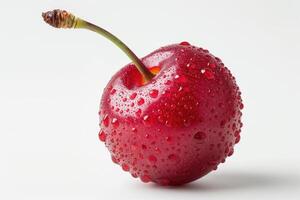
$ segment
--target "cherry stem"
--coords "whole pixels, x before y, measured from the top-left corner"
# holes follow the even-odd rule
[[[74,15],[66,11],[62,10],[53,10],[42,14],[43,17],[45,21],[46,22],[52,26],[58,28],[68,28],[83,29],[87,29],[97,33],[103,36],[108,39],[121,49],[131,60],[142,75],[145,81],[146,82],[150,81],[154,76],[149,70],[135,54],[129,49],[127,45],[125,45],[122,41],[112,34],[106,30],[89,22],[74,16]]]

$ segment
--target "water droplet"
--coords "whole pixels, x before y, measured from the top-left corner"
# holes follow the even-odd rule
[[[147,115],[146,114],[143,118],[144,121],[148,121],[149,120],[149,116]]]
[[[226,155],[229,151],[229,147],[226,147],[224,152]]]
[[[165,83],[166,85],[170,85],[172,82],[169,80],[168,79]]]
[[[244,127],[243,126],[243,123],[241,121],[240,123],[240,128]]]
[[[102,122],[105,127],[108,127],[109,123],[109,120],[108,115],[105,115]]]
[[[185,46],[190,46],[190,43],[186,42],[188,41],[184,41],[179,44]]]
[[[115,94],[116,90],[116,89],[113,88],[110,92],[111,95]]]
[[[229,157],[233,155],[234,151],[234,149],[232,147],[229,151],[228,155]]]
[[[235,140],[235,144],[237,144],[240,140],[240,135],[238,135]]]
[[[127,101],[127,98],[123,98],[122,101],[125,102]]]
[[[201,141],[205,139],[206,137],[206,133],[200,131],[198,132],[194,135],[194,139]]]
[[[172,125],[170,121],[166,120],[165,123],[166,126],[171,127]]]
[[[224,128],[226,122],[224,121],[226,120],[222,120],[220,123],[220,127],[223,128]]]
[[[138,103],[139,106],[143,104],[145,103],[143,102],[145,102],[143,98],[140,98],[137,103]]]
[[[126,164],[122,164],[122,169],[125,171],[129,171],[130,169],[128,165]]]
[[[236,129],[236,124],[234,122],[232,125],[232,130],[235,131]]]
[[[100,141],[105,142],[106,139],[106,135],[104,131],[100,131],[98,136],[99,136]]]
[[[138,177],[137,174],[133,173],[131,174],[133,178],[137,178]]]
[[[178,89],[178,93],[179,92],[183,90],[183,87],[181,85]]]
[[[142,182],[147,183],[151,181],[151,180],[150,176],[146,175],[142,175],[144,176],[141,176],[141,180]]]
[[[240,104],[240,109],[243,109],[244,107],[243,103]]]
[[[137,132],[137,129],[133,127],[131,130],[133,131],[131,132],[135,132],[133,133]]]
[[[240,135],[240,130],[236,131],[235,130],[234,136],[237,137]]]
[[[164,124],[165,122],[164,123],[164,118],[160,115],[159,114],[158,118],[157,118],[160,123]]]
[[[160,149],[157,147],[154,148],[154,149],[157,153],[161,153]]]
[[[112,161],[117,164],[118,164],[118,160],[113,156],[111,156]]]
[[[149,161],[153,163],[157,162],[157,158],[153,155],[150,155],[148,158]]]
[[[216,67],[216,64],[213,62],[209,62],[208,65],[209,67],[214,68]]]
[[[149,97],[156,98],[158,95],[158,90],[154,89],[152,90],[151,90],[149,94],[151,96]]]
[[[189,127],[191,125],[191,121],[189,119],[185,119],[184,118],[183,123],[185,127]]]
[[[168,159],[172,160],[173,161],[178,161],[179,159],[179,157],[178,156],[174,154],[170,154],[168,157]]]
[[[136,98],[137,94],[138,93],[132,93],[130,96],[131,101],[132,100]]]
[[[141,109],[138,109],[138,111],[136,111],[136,115],[139,116],[140,116],[142,112]]]
[[[201,73],[204,74],[205,77],[210,80],[213,79],[214,79],[214,72],[208,69],[204,69],[204,73],[201,69]]]
[[[166,138],[166,141],[170,142],[171,141],[171,137],[170,136],[166,136],[165,140]]]
[[[113,118],[112,120],[112,124],[114,128],[117,128],[119,125],[118,119],[117,118]]]
[[[179,79],[180,76],[179,75],[175,75],[174,79],[175,77],[175,79]]]

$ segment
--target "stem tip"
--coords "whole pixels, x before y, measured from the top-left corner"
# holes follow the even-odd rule
[[[45,22],[52,26],[56,28],[73,28],[75,25],[75,16],[68,12],[64,10],[54,9],[56,10],[44,12],[43,11],[42,16]]]

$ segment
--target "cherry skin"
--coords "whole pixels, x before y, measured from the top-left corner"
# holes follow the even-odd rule
[[[232,155],[234,146],[240,140],[241,122],[241,110],[243,106],[239,89],[232,74],[223,64],[219,58],[215,57],[206,50],[190,45],[187,41],[182,43],[163,47],[141,59],[145,65],[155,76],[149,82],[145,82],[140,73],[133,64],[127,65],[114,75],[104,90],[99,111],[101,129],[99,134],[100,140],[104,142],[110,153],[113,161],[121,166],[123,170],[131,173],[133,177],[138,177],[144,182],[153,182],[163,185],[181,185],[195,180],[217,168],[218,164],[225,161],[226,157]]]

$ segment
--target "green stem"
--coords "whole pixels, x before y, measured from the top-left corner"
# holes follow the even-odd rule
[[[56,9],[58,10],[49,11],[45,13],[41,14],[46,22],[52,26],[56,27],[57,28],[74,28],[87,29],[97,33],[103,36],[108,39],[121,49],[132,61],[135,65],[136,67],[142,75],[145,81],[146,82],[150,81],[154,76],[149,70],[142,62],[122,41],[112,34],[104,29],[84,20],[77,17],[66,11]]]
[[[146,67],[136,55],[129,49],[127,45],[125,45],[122,41],[112,34],[104,29],[93,24],[84,20],[77,18],[75,23],[75,27],[73,28],[81,28],[90,30],[95,32],[103,36],[108,39],[121,49],[132,61],[140,72],[143,75],[146,82],[150,81],[153,77],[154,76]]]

